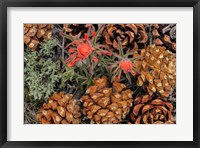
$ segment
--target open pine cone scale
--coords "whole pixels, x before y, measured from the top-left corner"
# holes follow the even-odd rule
[[[134,103],[134,107],[132,112],[130,115],[132,122],[136,124],[162,124],[166,123],[167,124],[171,124],[175,123],[172,116],[173,106],[170,102],[168,102],[166,98],[160,98],[162,97],[154,98],[148,95],[143,95],[145,96],[140,96],[135,99]]]
[[[63,92],[59,92],[61,93],[55,94],[54,93],[52,97],[48,99],[48,103],[44,103],[42,108],[39,109],[39,113],[37,114],[37,118],[40,123],[45,124],[79,124],[81,121],[80,116],[81,118],[81,114],[79,102],[73,99],[73,95],[69,94],[64,94]]]
[[[101,78],[96,78],[94,81],[95,86],[90,86],[87,90],[85,94],[81,99],[83,103],[84,109],[83,107],[83,112],[91,122],[91,123],[104,124],[110,124],[114,123],[114,124],[122,122],[122,121],[126,116],[129,112],[132,105],[132,96],[133,92],[129,89],[126,89],[126,86],[122,83],[117,82],[113,82],[113,86],[111,88],[107,86],[107,80],[106,76]]]
[[[143,44],[147,42],[148,38],[148,37],[143,25],[141,24],[121,24],[117,25],[113,24],[109,24],[105,27],[104,31],[104,35],[106,44],[113,47],[113,48],[118,50],[119,49],[119,45],[118,40],[120,41],[123,49],[128,48],[133,48],[131,47],[137,48],[139,48],[138,47],[137,43],[141,43]],[[128,46],[131,45],[130,47]]]
[[[137,86],[141,86],[148,91],[149,95],[152,95],[157,92],[161,94],[161,96],[166,97],[167,97],[172,93],[176,83],[176,59],[175,55],[164,47],[152,45],[150,45],[145,49],[141,50],[141,54],[137,54],[133,55],[136,57],[140,56],[144,58],[143,59],[139,59],[136,63],[138,71],[140,71],[140,75],[139,73],[138,77]]]
[[[27,46],[29,48],[33,51],[35,51],[36,50],[38,46],[40,41],[47,41],[52,37],[52,33],[53,25],[49,24],[24,24],[24,42]]]

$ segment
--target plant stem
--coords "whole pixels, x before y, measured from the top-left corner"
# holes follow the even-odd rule
[[[63,35],[62,46],[62,60],[64,63],[64,49],[65,51],[64,42],[65,39]]]

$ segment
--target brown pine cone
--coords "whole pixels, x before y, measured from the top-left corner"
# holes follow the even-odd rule
[[[152,26],[152,30],[153,42],[154,44],[159,45],[165,46],[168,50],[175,51],[176,51],[176,24],[153,24]]]
[[[70,35],[74,36],[79,35],[80,37],[84,37],[84,36],[86,33],[89,37],[94,35],[94,32],[96,32],[100,25],[94,24],[63,24],[63,32],[64,32]]]
[[[44,41],[48,41],[52,36],[52,31],[53,25],[49,24],[24,24],[24,42],[27,46],[29,48],[33,51],[35,51],[38,46],[38,45],[41,40]]]
[[[48,99],[48,103],[44,103],[43,105],[44,106],[39,109],[39,113],[36,116],[37,119],[40,123],[45,124],[79,124],[81,121],[80,116],[81,118],[81,114],[79,102],[73,99],[73,95],[69,94],[65,94],[62,92],[58,92],[60,93],[54,93],[52,97]]]
[[[91,122],[91,123],[104,124],[116,124],[122,122],[122,121],[126,116],[129,112],[132,105],[132,96],[133,92],[129,89],[126,89],[126,86],[122,83],[117,82],[117,81],[113,82],[112,87],[108,87],[107,83],[107,79],[104,75],[102,78],[95,78],[94,81],[94,86],[90,86],[87,90],[85,94],[81,99],[81,102],[83,102],[83,112]]]
[[[143,48],[145,47],[145,43],[148,41],[148,37],[143,24],[107,24],[104,31],[104,35],[106,44],[107,44],[115,49],[119,50],[118,40],[120,40],[122,45],[123,50],[124,49],[127,48],[134,49],[138,49],[138,44],[143,44]]]
[[[135,99],[134,102],[134,107],[130,115],[131,119],[134,124],[170,124],[174,124],[175,122],[172,116],[173,106],[170,102],[168,102],[166,98],[162,98],[160,97],[156,98],[152,98],[152,97],[148,95],[143,95],[145,96],[140,96]]]
[[[171,52],[164,47],[152,45],[150,45],[145,49],[141,50],[141,54],[136,54],[133,56],[137,57],[139,56],[144,57],[136,62],[136,66],[137,70],[141,73],[138,77],[137,85],[143,87],[143,89],[147,90],[150,96],[157,92],[161,94],[161,96],[166,97],[168,97],[172,92],[176,85],[176,55]]]

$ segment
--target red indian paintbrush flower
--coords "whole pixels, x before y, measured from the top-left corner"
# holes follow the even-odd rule
[[[111,55],[109,53],[111,52],[106,53],[107,55],[112,56],[115,58],[111,58],[109,62],[108,63],[107,70],[112,73],[113,77],[112,75],[111,81],[113,81],[116,77],[119,81],[121,79],[121,75],[124,74],[126,78],[127,78],[130,83],[132,83],[131,78],[131,76],[135,76],[138,73],[135,67],[135,60],[137,60],[137,58],[134,58],[134,54],[133,52],[129,52],[129,49],[125,54],[122,48],[121,42],[119,39],[118,43],[119,49],[119,53],[111,53]]]
[[[82,44],[78,46],[77,51],[78,49],[78,56],[76,56],[82,59],[82,60],[86,58],[91,54],[93,49],[91,45],[87,42],[86,43],[82,43]]]
[[[65,46],[67,47],[65,47],[69,56],[64,62],[70,68],[74,66],[77,67],[82,66],[86,66],[87,70],[89,70],[90,74],[92,74],[94,73],[94,69],[98,64],[100,56],[104,55],[108,55],[110,56],[113,54],[109,51],[105,51],[108,50],[108,47],[106,47],[96,42],[99,40],[98,36],[102,29],[103,31],[104,26],[101,26],[97,32],[96,31],[90,32],[92,31],[88,31],[88,33],[85,33],[84,36],[78,35],[74,36],[65,34],[66,38],[69,40],[71,40],[72,41]],[[79,62],[81,64],[75,64]]]
[[[132,71],[134,64],[128,59],[123,59],[119,64],[119,65],[124,72],[124,73],[131,72],[132,72]]]
[[[73,67],[76,62],[81,61],[82,61],[90,55],[94,49],[91,45],[88,40],[84,39],[79,39],[81,40],[75,40],[74,42],[75,46],[76,46],[78,47],[73,47],[69,48],[68,53],[70,53],[69,57],[66,61],[65,59],[65,63],[68,63],[67,65],[69,66],[67,67]]]
[[[124,58],[118,55],[115,54],[113,54],[119,58],[119,61],[116,61],[116,58],[112,63],[108,63],[110,64],[107,68],[112,70],[112,74],[114,75],[112,78],[112,80],[114,80],[116,76],[118,79],[119,80],[120,80],[122,72],[124,73],[129,81],[130,83],[131,81],[129,73],[133,76],[134,76],[138,73],[135,71],[134,62],[135,61],[132,61],[126,57],[124,57]]]

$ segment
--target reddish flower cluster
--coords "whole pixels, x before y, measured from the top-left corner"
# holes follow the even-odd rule
[[[78,47],[76,48],[71,48],[67,51],[71,54],[69,57],[65,62],[66,63],[68,63],[68,67],[73,67],[73,66],[76,62],[81,61],[88,57],[92,52],[94,50],[95,50],[91,45],[89,41],[88,42],[88,38],[89,37],[85,36],[85,39],[82,39],[74,41],[74,44]],[[94,61],[97,62],[98,62],[98,60],[94,55],[93,57]]]
[[[77,57],[81,59],[82,60],[86,58],[91,54],[93,49],[91,45],[90,46],[89,42],[85,42],[87,43],[82,43],[82,44],[78,46],[77,51],[78,49],[78,53]]]
[[[119,64],[119,65],[124,72],[125,73],[130,72],[134,75],[135,75],[135,71],[133,70],[133,66],[134,66],[133,62],[132,62],[128,59],[123,59]]]
[[[108,56],[110,56],[113,54],[110,52],[102,49],[98,50],[97,50],[94,48],[92,46],[89,40],[88,34],[85,34],[84,37],[84,39],[75,40],[73,43],[75,47],[72,47],[68,49],[68,53],[71,55],[69,57],[66,61],[65,59],[65,63],[69,66],[67,67],[73,67],[76,62],[82,61],[86,58],[87,58],[91,55],[92,55],[91,57],[96,64],[99,61],[97,57],[96,58],[95,54],[92,54],[95,49],[95,51],[97,56],[102,56],[100,55],[104,54]],[[97,32],[93,32],[92,37],[95,37],[96,33]],[[65,47],[68,48],[68,45]],[[98,47],[101,48],[101,45]]]

